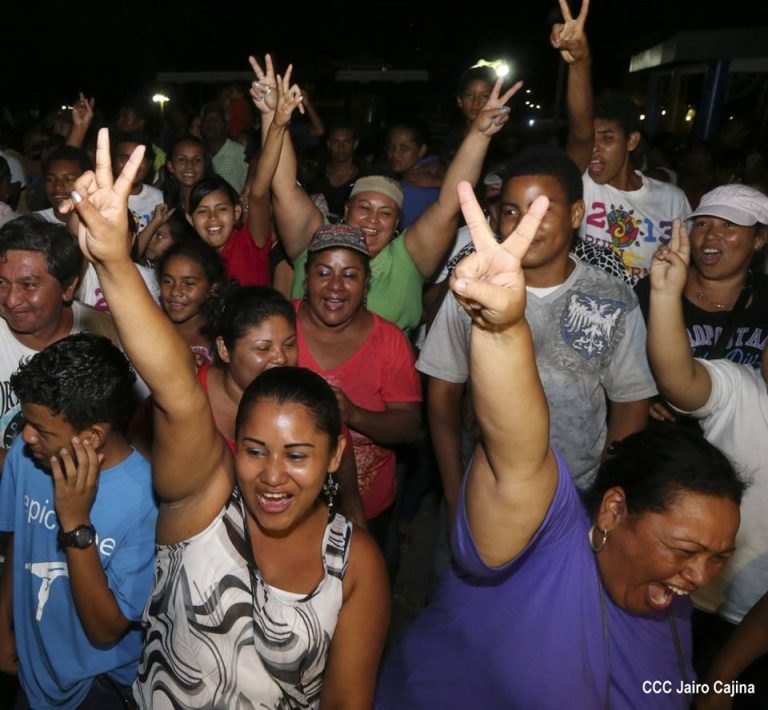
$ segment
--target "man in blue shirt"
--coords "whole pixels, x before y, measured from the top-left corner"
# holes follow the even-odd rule
[[[7,455],[0,484],[0,530],[13,532],[0,591],[0,671],[18,673],[22,690],[16,708],[124,708],[137,667],[143,639],[138,623],[152,586],[156,511],[149,464],[129,446],[124,433],[132,407],[132,385],[135,377],[125,356],[107,339],[81,332],[54,343],[21,365],[10,381],[21,403],[26,425]]]

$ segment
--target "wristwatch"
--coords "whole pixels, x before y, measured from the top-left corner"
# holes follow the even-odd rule
[[[96,532],[94,526],[90,524],[81,524],[73,530],[69,532],[64,532],[60,527],[57,536],[57,540],[60,546],[65,547],[72,547],[80,549],[86,549],[95,542],[96,536]]]

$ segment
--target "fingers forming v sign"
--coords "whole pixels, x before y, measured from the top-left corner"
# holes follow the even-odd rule
[[[302,115],[304,113],[303,100],[303,96],[300,87],[296,84],[290,86],[290,81],[293,68],[290,64],[284,77],[277,75],[277,97],[274,121],[279,126],[283,126],[290,122],[291,115],[297,106]]]
[[[476,324],[488,329],[502,329],[513,325],[523,319],[525,308],[525,282],[522,266],[522,260],[537,232],[540,223],[548,209],[549,201],[545,196],[538,197],[532,204],[516,228],[502,244],[497,243],[469,182],[461,182],[458,187],[461,208],[471,234],[476,251],[460,262],[455,269],[451,286],[458,300]]]
[[[681,294],[685,286],[690,260],[690,243],[688,231],[678,218],[673,223],[671,240],[669,244],[658,249],[653,258],[650,271],[651,287],[654,292],[668,292],[677,296]]]
[[[588,54],[588,47],[584,28],[588,13],[589,5],[589,0],[582,0],[582,5],[578,16],[574,19],[571,13],[567,0],[558,0],[565,23],[558,23],[553,26],[551,40],[553,47],[560,50],[563,58],[569,64],[578,61]]]
[[[265,69],[263,69],[254,56],[249,56],[249,61],[257,78],[252,84],[250,90],[250,94],[257,109],[263,113],[269,113],[275,110],[277,99],[276,89],[277,85],[272,59],[270,55],[266,53],[264,63]]]
[[[95,172],[87,171],[76,180],[72,196],[60,209],[65,212],[75,209],[79,217],[78,240],[83,254],[93,263],[104,263],[128,258],[130,247],[130,235],[128,227],[128,197],[144,155],[144,146],[139,146],[134,150],[117,179],[113,180],[108,129],[102,128],[98,135]]]
[[[512,85],[504,94],[500,95],[502,84],[503,86],[503,78],[499,77],[496,82],[487,101],[475,120],[473,127],[483,133],[490,136],[498,132],[509,117],[510,108],[505,105],[523,85],[523,81],[519,81]]]

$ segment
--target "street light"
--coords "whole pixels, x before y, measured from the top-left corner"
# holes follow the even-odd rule
[[[161,93],[157,93],[153,95],[152,100],[155,103],[160,103],[160,109],[161,117],[164,113],[164,109],[165,103],[170,102],[170,97],[167,96]]]

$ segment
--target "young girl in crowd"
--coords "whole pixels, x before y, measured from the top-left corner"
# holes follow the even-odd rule
[[[270,285],[269,255],[272,238],[269,219],[264,219],[264,210],[259,206],[249,204],[248,213],[244,223],[240,223],[242,212],[239,196],[227,181],[217,175],[202,180],[196,184],[190,195],[190,211],[187,218],[199,236],[219,253],[224,264],[228,277],[236,279],[244,286]]]
[[[196,237],[172,245],[161,258],[158,265],[162,308],[193,353],[198,366],[214,362],[211,347],[210,316],[220,290],[223,286],[225,278],[224,268],[220,258],[214,249]]]
[[[213,171],[204,145],[201,139],[188,133],[175,142],[170,153],[166,164],[167,178],[165,189],[165,201],[169,206],[179,209],[185,213],[189,213],[189,200],[192,189],[200,180],[211,175]]]
[[[132,253],[135,261],[149,267],[154,267],[171,246],[186,239],[199,239],[192,228],[181,212],[162,204],[157,206],[152,218],[147,226],[136,238]]]
[[[139,707],[232,707],[245,702],[266,707],[370,706],[388,619],[388,588],[383,563],[374,542],[334,510],[335,477],[344,447],[339,410],[332,390],[320,377],[303,369],[278,367],[260,375],[245,391],[235,419],[236,452],[233,456],[215,425],[186,344],[151,300],[129,258],[126,207],[129,184],[141,160],[141,148],[131,158],[114,186],[108,172],[109,154],[107,131],[99,134],[98,173],[78,182],[73,201],[81,219],[80,243],[97,270],[127,354],[152,391],[155,399],[155,434],[152,455],[154,488],[162,502],[158,525],[158,557],[155,588],[146,610],[147,640],[134,694]]]

